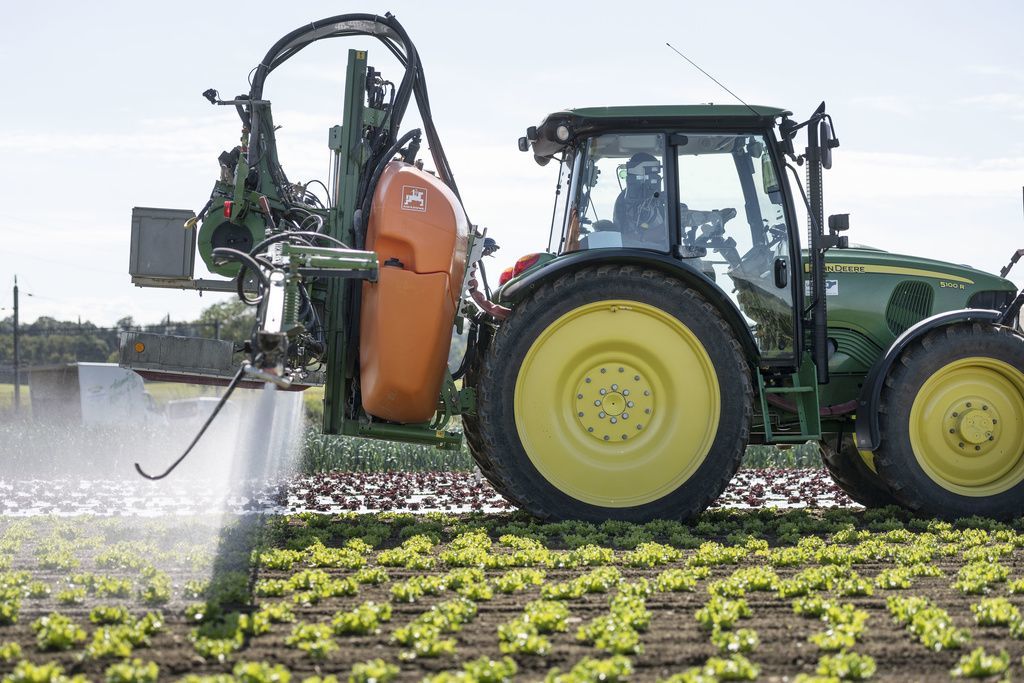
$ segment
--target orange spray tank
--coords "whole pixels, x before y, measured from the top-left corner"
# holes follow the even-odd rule
[[[458,308],[467,258],[468,220],[460,201],[440,179],[398,160],[389,163],[380,178],[372,202],[365,247],[378,253],[379,275],[376,283],[363,283],[360,319],[360,383],[363,408],[369,415],[395,422],[412,423],[428,421],[436,411],[447,362],[455,316]]]

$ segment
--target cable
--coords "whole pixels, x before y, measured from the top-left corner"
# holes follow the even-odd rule
[[[263,299],[262,291],[270,283],[261,268],[260,264],[253,256],[237,250],[228,248],[217,248],[212,251],[212,255],[239,262],[241,267],[235,279],[236,285],[236,292],[240,300],[247,306],[257,306]],[[257,278],[257,297],[250,299],[243,288],[247,269],[252,270]]]
[[[330,202],[330,192],[325,184],[321,180],[317,179],[313,179],[308,182],[306,186],[313,184],[319,184],[323,188],[328,199]],[[323,207],[323,203],[321,201],[320,205]],[[318,197],[317,199],[318,203],[320,201]],[[309,193],[313,196],[316,197],[316,195],[312,195],[312,193]]]

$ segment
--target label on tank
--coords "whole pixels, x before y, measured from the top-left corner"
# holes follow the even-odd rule
[[[402,210],[422,212],[426,212],[427,208],[427,192],[426,188],[404,185],[402,189]]]

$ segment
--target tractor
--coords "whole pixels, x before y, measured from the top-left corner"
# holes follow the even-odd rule
[[[1024,340],[1017,322],[1024,297],[1005,276],[1022,251],[998,277],[972,268],[849,244],[849,215],[824,215],[821,182],[839,142],[824,103],[804,122],[783,109],[743,104],[582,108],[551,113],[518,142],[542,166],[556,161],[559,173],[548,248],[521,258],[491,286],[483,262],[498,246],[466,213],[430,111],[423,67],[405,28],[392,15],[346,14],[307,24],[281,38],[253,70],[249,92],[226,100],[213,88],[203,94],[212,104],[234,108],[241,120],[241,141],[219,157],[220,174],[201,212],[136,207],[133,213],[131,274],[136,285],[233,292],[257,311],[252,337],[240,342],[125,332],[120,362],[148,377],[228,385],[223,401],[238,386],[299,390],[324,385],[324,432],[458,448],[464,439],[483,474],[512,502],[542,519],[635,520],[694,517],[718,497],[737,470],[748,444],[820,443],[825,464],[838,485],[864,506],[900,505],[928,515],[1011,517],[1024,504]],[[366,50],[349,50],[342,123],[329,129],[332,177],[309,183],[289,181],[279,160],[265,81],[273,70],[315,41],[352,35],[377,38],[405,69],[394,83],[368,64]],[[456,369],[446,363],[455,331],[465,336],[467,351]],[[424,127],[402,132],[403,115],[414,99]],[[208,268],[222,279],[194,278],[196,250]],[[807,214],[806,242],[801,245],[797,207]],[[433,171],[417,156],[427,144]]]

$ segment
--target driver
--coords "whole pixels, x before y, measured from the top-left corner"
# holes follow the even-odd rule
[[[665,195],[662,189],[662,166],[659,160],[649,153],[637,153],[632,156],[625,165],[626,177],[625,188],[616,199],[613,210],[613,221],[619,231],[642,241],[663,242],[667,239],[667,205]]]

